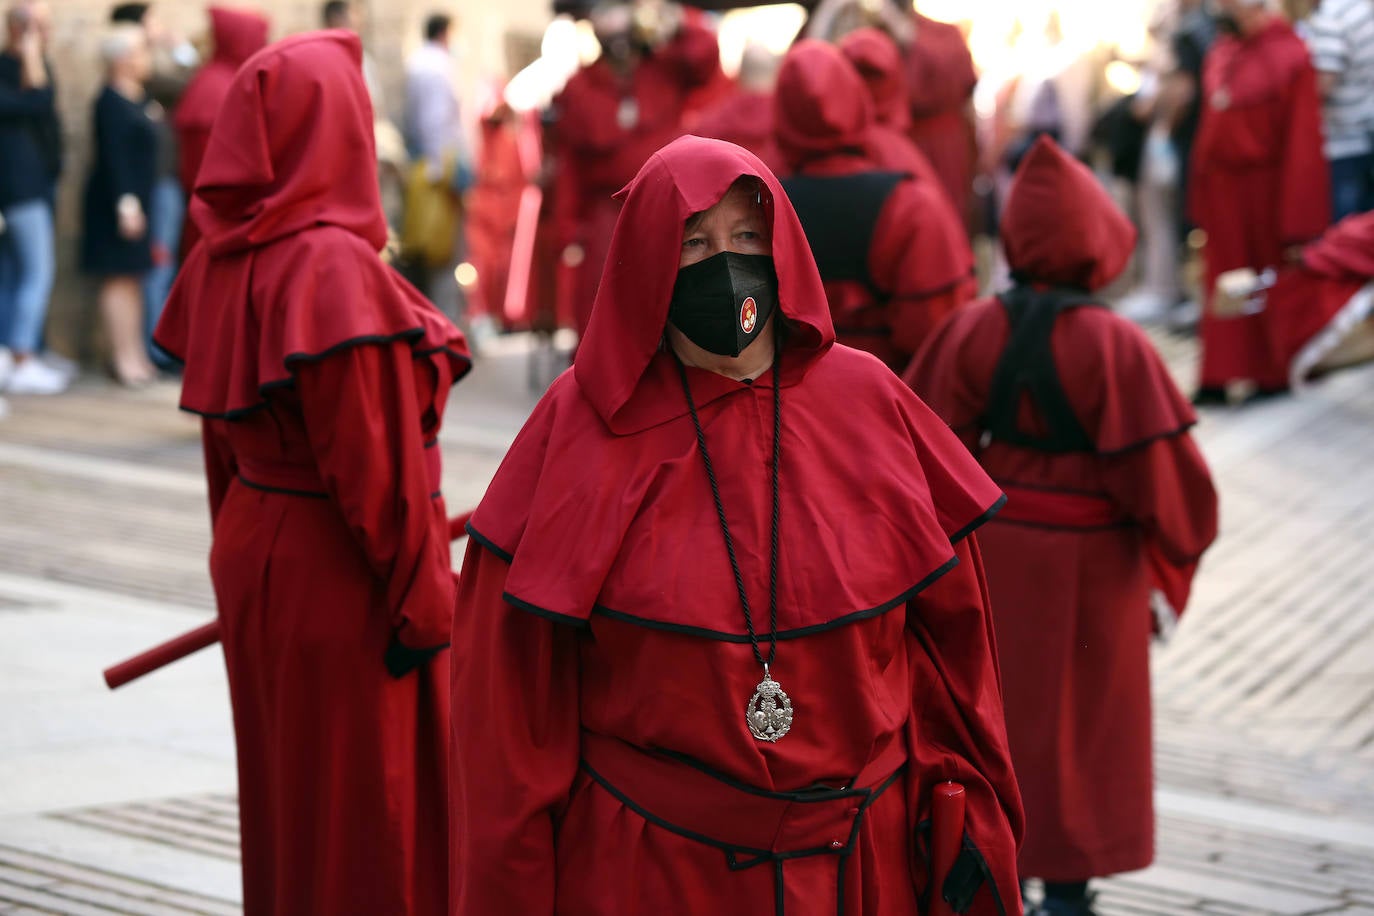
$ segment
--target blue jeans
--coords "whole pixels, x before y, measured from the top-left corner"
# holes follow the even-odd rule
[[[158,179],[154,187],[150,205],[149,230],[152,244],[163,249],[168,257],[167,263],[157,264],[145,275],[143,282],[145,305],[145,334],[151,358],[159,367],[168,368],[176,364],[163,350],[152,342],[152,334],[161,316],[178,268],[177,257],[185,212],[185,197],[178,179],[170,175]]]
[[[5,231],[0,236],[0,343],[21,354],[37,353],[42,349],[42,337],[55,276],[55,245],[52,207],[48,200],[41,198],[0,208],[5,222]]]
[[[1374,153],[1330,160],[1330,169],[1332,200],[1332,221],[1336,222],[1352,214],[1365,212],[1374,209]]]

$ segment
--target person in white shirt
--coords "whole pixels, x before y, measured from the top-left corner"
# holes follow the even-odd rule
[[[1323,122],[1326,157],[1330,165],[1333,223],[1351,214],[1374,209],[1374,0],[1322,0],[1300,30],[1309,48],[1323,100]]]

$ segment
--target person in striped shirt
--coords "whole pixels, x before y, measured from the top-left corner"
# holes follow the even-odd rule
[[[1330,164],[1333,222],[1351,214],[1374,209],[1374,0],[1322,0],[1300,30],[1309,48],[1322,95],[1325,154]]]

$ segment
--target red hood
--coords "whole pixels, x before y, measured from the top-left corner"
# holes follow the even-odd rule
[[[365,239],[378,252],[388,238],[377,185],[371,177],[376,167],[371,103],[361,71],[362,49],[357,35],[344,31],[306,33],[278,43],[252,57],[235,75],[209,139],[190,210],[214,255],[261,246],[306,228],[325,225],[339,226]]]
[[[1040,137],[1023,160],[1012,183],[1000,226],[1002,243],[1013,273],[1030,282],[1097,290],[1109,283],[1124,269],[1134,249],[1137,233],[1129,219],[1119,210],[1090,170],[1067,154],[1048,137]]]
[[[653,154],[629,185],[616,196],[624,199],[587,332],[580,344],[574,370],[578,386],[605,422],[616,432],[667,419],[652,415],[665,408],[674,415],[686,409],[677,401],[646,393],[641,404],[634,398],[659,350],[678,268],[685,219],[716,204],[739,177],[752,176],[762,180],[772,198],[764,202],[772,225],[773,255],[779,283],[779,308],[793,329],[787,352],[799,354],[783,367],[785,372],[801,369],[835,341],[823,287],[801,224],[776,177],[754,154],[728,142],[685,136],[674,141]]]
[[[214,43],[214,60],[239,66],[268,44],[270,22],[264,15],[247,10],[218,7],[210,7],[209,12]]]
[[[872,105],[862,79],[854,67],[836,47],[820,41],[807,39],[795,44],[785,58],[779,76],[776,92],[777,137],[782,154],[791,169],[796,170],[806,161],[837,153],[852,151],[862,154],[873,122]]]
[[[839,48],[857,70],[867,86],[873,102],[876,122],[905,132],[910,122],[909,100],[904,76],[900,49],[888,34],[875,27],[865,27],[850,33],[839,43]]]

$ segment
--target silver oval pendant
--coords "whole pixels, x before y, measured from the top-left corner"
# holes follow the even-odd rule
[[[776,742],[790,731],[793,719],[793,704],[778,682],[772,679],[765,668],[765,678],[759,683],[746,708],[746,721],[753,736],[760,741]]]

